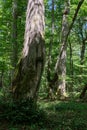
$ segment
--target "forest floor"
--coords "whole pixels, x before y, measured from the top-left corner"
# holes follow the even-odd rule
[[[19,124],[15,125],[9,124],[8,122],[4,121],[1,123],[0,124],[0,130],[87,130],[87,103],[85,102],[68,101],[51,101],[43,100],[45,101],[41,101],[38,103],[40,108],[44,110],[46,113],[46,120],[43,124],[43,122],[39,124],[32,124],[31,126],[25,125],[17,125]]]

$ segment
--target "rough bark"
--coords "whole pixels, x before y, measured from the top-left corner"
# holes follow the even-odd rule
[[[28,3],[26,15],[26,22],[24,42],[24,46],[22,54],[22,57],[20,59],[16,69],[14,79],[12,85],[13,98],[16,100],[24,99],[28,98],[33,100],[36,101],[37,97],[37,95],[40,83],[42,73],[44,65],[45,52],[44,41],[44,9],[43,0],[28,0]]]
[[[68,17],[70,10],[70,1],[68,0],[65,2],[65,8],[63,13],[62,28],[61,42],[62,46],[61,47],[62,53],[63,54],[59,55],[55,68],[55,72],[56,70],[59,79],[58,80],[57,94],[59,98],[60,97],[65,96],[66,92],[66,85],[65,81],[66,73],[66,54],[67,44],[66,37],[68,32],[69,26],[68,21]],[[63,51],[62,49],[63,47]]]

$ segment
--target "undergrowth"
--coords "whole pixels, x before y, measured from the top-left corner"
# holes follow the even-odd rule
[[[27,101],[20,102],[16,104],[17,103],[9,102],[0,102],[0,122],[5,121],[6,121],[9,123],[7,127],[8,129],[9,130],[87,130],[87,103],[71,101],[55,101],[51,102],[45,101],[39,101],[38,103],[38,107],[34,106],[34,103],[31,101],[27,100]],[[0,125],[0,130],[6,130],[6,128],[2,129]]]
[[[1,101],[0,106],[0,121],[4,121],[3,120],[10,122],[12,124],[26,124],[30,125],[34,123],[40,124],[42,124],[40,123],[45,121],[45,112],[41,109],[40,109],[37,107],[36,106],[33,102],[32,100],[25,100],[27,101],[15,102],[17,103],[13,102],[5,102]]]

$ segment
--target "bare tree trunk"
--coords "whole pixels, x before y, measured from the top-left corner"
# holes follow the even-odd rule
[[[85,52],[86,46],[87,35],[86,38],[85,37],[82,41],[81,52],[80,60],[81,58],[81,65],[85,64],[84,63]],[[83,99],[85,96],[87,89],[87,85],[86,83],[80,95],[80,99]],[[81,67],[81,73],[83,73],[83,67]],[[82,79],[81,78],[81,80],[82,80]]]
[[[86,32],[84,36],[83,29],[83,25],[85,25],[81,22],[82,20],[83,19],[79,19],[79,29],[81,37],[82,43],[81,44],[81,48],[80,61],[81,66],[80,71],[81,74],[83,74],[83,70],[85,70],[83,68],[85,55],[86,45],[87,36]],[[83,89],[80,95],[80,99],[84,98],[85,96],[85,95],[87,88],[87,84],[85,84]],[[80,77],[80,81],[83,80],[83,77]]]
[[[66,92],[66,85],[65,81],[66,75],[66,55],[67,43],[66,38],[69,28],[68,20],[68,16],[70,11],[70,0],[67,0],[65,3],[65,9],[63,14],[62,27],[61,43],[63,45],[61,46],[62,54],[60,50],[60,54],[56,64],[55,69],[57,73],[59,79],[58,80],[57,95],[61,97],[64,96],[65,96]]]
[[[13,0],[13,19],[12,24],[13,22],[12,27],[12,37],[13,51],[13,61],[12,59],[13,63],[12,61],[13,67],[16,67],[18,56],[18,50],[17,46],[18,48],[17,39],[17,25],[18,11],[18,4],[17,6],[18,1],[17,0]]]
[[[86,32],[84,36],[83,31],[83,27],[84,23],[82,21],[84,20],[80,19],[79,20],[79,29],[81,41],[81,47],[80,60],[80,64],[83,65],[84,63],[85,52],[86,46],[87,35]],[[81,74],[83,72],[83,68],[81,66],[80,72],[81,70]]]
[[[63,77],[60,78],[58,74],[61,74],[61,70],[62,72],[61,67],[59,69],[60,63],[62,66],[63,68],[63,63],[62,65],[60,61],[63,61],[61,60],[65,59],[66,55],[67,41],[70,33],[72,29],[74,23],[76,19],[81,6],[82,6],[82,5],[84,1],[85,0],[80,0],[77,7],[74,15],[72,19],[72,21],[70,25],[68,31],[67,29],[67,33],[63,33],[67,35],[63,37],[65,38],[61,39],[64,40],[64,44],[62,40],[62,45],[58,60],[57,61],[55,68],[55,72],[54,77],[52,81],[54,81],[54,85],[55,84],[57,83],[58,86],[58,80],[59,78],[60,80],[59,84],[62,84],[61,79],[63,79],[62,80],[64,84],[63,83],[63,87],[65,83],[64,82],[65,82],[64,78],[61,78]],[[68,13],[69,13],[69,9],[66,7],[68,6],[66,6],[63,16],[63,18],[66,18]],[[57,95],[60,95],[61,98],[61,93],[64,93],[65,89],[64,88],[62,92],[60,88],[59,90],[58,88]],[[66,19],[62,27],[66,24],[67,26],[66,21],[68,19]],[[65,72],[63,70],[64,74],[66,71],[66,68],[64,68],[65,70]],[[62,28],[62,32],[63,30],[65,28]],[[64,77],[63,72],[62,75]],[[68,2],[67,0],[66,3]]]
[[[28,98],[33,100],[36,101],[37,97],[37,95],[39,88],[41,78],[44,65],[45,54],[44,39],[44,7],[43,0],[28,0],[28,3],[26,15],[26,22],[24,42],[24,46],[22,54],[22,57],[20,59],[15,72],[14,79],[12,85],[13,97],[15,100],[26,99]]]
[[[87,35],[85,39],[84,37],[82,40],[81,51],[80,62],[81,63],[79,64],[84,65],[84,61],[85,55],[86,45]],[[83,72],[83,66],[81,66],[81,70],[80,68],[82,74]]]
[[[52,0],[52,5],[51,18],[51,33],[49,46],[48,59],[47,73],[48,89],[48,93],[47,97],[53,99],[54,99],[54,94],[53,89],[54,89],[51,84],[52,84],[51,77],[51,67],[52,57],[52,53],[51,55],[52,51],[52,49],[54,34],[54,0]]]
[[[18,0],[13,0],[13,6],[12,4],[13,9],[12,16],[13,17],[12,22],[12,58],[11,56],[12,64],[12,68],[13,66],[12,71],[12,75],[11,73],[13,79],[14,70],[16,66],[18,58],[18,49],[17,36],[17,26],[18,12]]]
[[[72,93],[73,89],[73,61],[72,48],[71,42],[69,41],[70,54],[70,74],[71,80],[69,92],[70,90]]]

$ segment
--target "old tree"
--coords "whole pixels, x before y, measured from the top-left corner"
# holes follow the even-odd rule
[[[37,98],[37,93],[39,89],[39,86],[43,69],[44,63],[45,54],[44,39],[44,9],[43,0],[28,0],[28,2],[26,16],[25,34],[24,39],[24,45],[21,58],[20,59],[17,66],[14,77],[12,84],[12,88],[13,98],[15,100],[28,99],[26,98],[31,99],[35,101]]]

